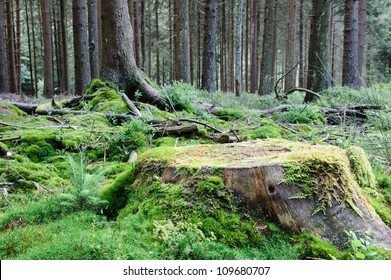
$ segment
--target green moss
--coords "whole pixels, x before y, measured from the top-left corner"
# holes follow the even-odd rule
[[[29,157],[32,162],[36,162],[36,163],[44,160],[47,158],[52,156],[56,153],[52,146],[46,143],[45,143],[40,146],[36,145],[32,145],[28,147],[25,151],[25,154]]]
[[[222,109],[218,111],[217,111],[216,115],[220,117],[222,117],[228,119],[240,119],[245,118],[247,117],[247,113],[242,110],[232,109]]]
[[[128,194],[130,190],[130,186],[131,186],[134,180],[134,174],[136,167],[135,165],[129,165],[129,169],[117,176],[116,180],[111,184],[105,187],[101,190],[100,195],[101,199],[108,201],[108,205],[104,210],[106,215],[110,217],[116,217],[121,209],[125,207],[128,200]]]
[[[89,103],[90,106],[93,111],[113,113],[122,114],[122,113],[126,113],[129,111],[121,96],[113,89],[101,90],[103,89],[101,89],[96,97],[92,99]]]
[[[357,182],[361,188],[374,188],[377,186],[377,182],[372,170],[372,168],[364,151],[361,147],[352,146],[346,150],[346,154],[349,159],[352,171],[354,175]]]
[[[321,259],[345,259],[345,253],[340,251],[334,246],[325,241],[320,239],[315,236],[314,235],[305,233],[300,235],[299,238],[303,243],[304,241],[304,251],[305,249],[304,255],[312,258]]]
[[[8,115],[13,116],[21,116],[23,117],[28,115],[27,113],[21,110],[15,106],[14,105],[0,102],[0,114]]]
[[[286,169],[284,183],[298,185],[302,191],[291,198],[296,199],[303,199],[315,196],[317,204],[313,214],[321,211],[325,212],[327,206],[332,206],[332,200],[334,200],[339,204],[344,205],[345,201],[358,215],[362,216],[361,212],[355,205],[352,196],[353,190],[357,185],[350,170],[348,161],[343,150],[335,151],[329,150],[323,151],[319,147],[318,151],[308,152],[298,152],[288,155],[286,159],[281,159],[281,165]]]
[[[110,82],[104,81],[100,79],[93,79],[89,87],[86,91],[86,94],[90,95],[95,94],[99,91],[101,90],[105,90],[114,89],[114,87]]]

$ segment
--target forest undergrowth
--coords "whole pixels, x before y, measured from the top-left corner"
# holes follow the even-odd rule
[[[281,101],[274,97],[245,94],[240,99],[229,93],[209,93],[197,90],[188,84],[178,83],[160,88],[160,92],[167,100],[167,110],[163,111],[147,104],[135,101],[144,118],[130,118],[124,121],[105,117],[100,113],[115,113],[122,114],[128,110],[115,88],[96,81],[99,85],[91,93],[98,95],[92,99],[80,102],[72,109],[88,111],[85,115],[29,115],[3,99],[0,103],[0,186],[2,190],[0,202],[0,259],[352,259],[362,257],[369,259],[391,259],[391,254],[377,249],[374,243],[369,252],[360,247],[347,245],[347,249],[342,251],[308,233],[297,235],[286,232],[267,218],[242,210],[218,178],[204,178],[195,186],[175,186],[161,183],[159,178],[151,178],[148,184],[139,185],[135,173],[138,157],[153,147],[173,147],[202,144],[211,144],[222,141],[279,138],[315,144],[330,144],[346,149],[352,146],[358,146],[364,149],[368,156],[377,181],[377,186],[363,188],[363,192],[384,222],[391,227],[391,84],[380,84],[358,91],[345,88],[333,88],[322,93],[322,98],[313,103],[303,104],[304,94],[297,91]],[[162,133],[153,120],[172,122],[179,119],[199,120],[196,131],[188,135],[173,136]],[[182,203],[183,189],[189,189],[200,197],[200,203],[190,213]],[[63,108],[66,101],[57,99],[53,101],[32,99],[27,101],[40,104],[39,108]],[[197,102],[212,104],[222,109],[213,114],[196,106]],[[364,107],[357,116],[348,113],[348,109],[358,105]],[[283,111],[265,114],[265,110],[286,105]],[[256,225],[265,225],[268,230],[258,231]],[[17,101],[13,95],[8,98]]]

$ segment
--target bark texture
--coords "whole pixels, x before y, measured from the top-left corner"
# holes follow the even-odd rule
[[[135,93],[138,91],[142,93],[141,99],[146,102],[153,104],[161,108],[166,108],[161,97],[155,89],[146,82],[142,74],[136,65],[133,46],[133,31],[131,26],[127,0],[114,0],[112,1],[101,1],[102,17],[102,48],[104,55],[102,59],[101,73],[102,77],[112,82],[125,92],[131,99],[135,97]]]
[[[51,30],[50,7],[50,0],[41,0],[42,18],[43,41],[44,55],[44,88],[43,95],[48,98],[52,98],[54,94],[53,68],[53,62],[52,47],[51,40],[52,34]]]
[[[8,80],[6,70],[6,47],[4,34],[4,18],[5,20],[4,13],[4,7],[3,0],[1,0],[0,3],[0,94],[3,93],[8,93],[9,91],[8,84]]]

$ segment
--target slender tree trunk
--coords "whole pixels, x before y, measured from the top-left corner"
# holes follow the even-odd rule
[[[288,25],[287,29],[288,31],[288,35],[286,48],[285,69],[285,73],[291,72],[285,76],[285,91],[295,87],[296,74],[295,70],[291,71],[295,64],[296,63],[295,58],[296,57],[295,52],[295,47],[296,43],[295,39],[296,31],[296,0],[289,0],[288,17]]]
[[[342,81],[342,85],[347,86],[353,88],[360,88],[360,73],[358,65],[358,41],[359,29],[358,19],[359,11],[359,0],[346,0],[345,3],[344,30],[344,41],[343,62]]]
[[[34,87],[33,66],[33,59],[32,54],[31,39],[30,26],[28,5],[28,1],[26,0],[25,0],[24,5],[25,3],[25,12],[26,22],[25,20],[26,26],[27,35],[28,47],[29,67],[30,77],[30,95],[33,95],[35,91],[34,88]],[[1,77],[0,79],[1,81]]]
[[[21,95],[23,100],[23,93],[21,87],[21,27],[20,10],[21,12],[20,0],[16,0],[15,3],[15,7],[16,19],[15,24],[16,22],[15,51],[15,63],[16,79],[17,93]]]
[[[144,59],[145,55],[141,61],[140,55],[141,57],[141,48],[140,21],[140,0],[133,0],[133,16],[134,36],[134,44],[135,60],[138,67],[143,67]]]
[[[250,12],[250,6],[251,2],[250,0],[246,0],[246,26],[245,45],[245,59],[244,57],[245,65],[245,91],[248,92],[249,90],[249,80],[248,82],[249,76],[249,51],[250,31],[250,15],[249,10]]]
[[[189,22],[189,7],[188,0],[181,0],[180,3],[179,15],[180,21],[180,31],[179,35],[180,49],[180,80],[186,83],[191,83],[190,76],[190,45]]]
[[[51,17],[53,18],[52,29],[53,29],[52,36],[52,48],[54,48],[53,62],[53,74],[54,88],[59,88],[60,74],[60,63],[58,41],[58,26],[57,21],[58,23],[58,17],[56,12],[57,6],[57,2],[56,0],[52,6],[52,13]],[[56,92],[53,93],[56,94]]]
[[[332,86],[332,88],[335,84],[335,32],[336,34],[335,25],[335,19],[334,21],[335,14],[334,16],[335,10],[335,6],[334,4],[330,4],[332,5],[331,9],[330,24],[330,55],[331,73],[330,86]]]
[[[205,5],[204,45],[203,48],[203,60],[202,83],[202,88],[209,92],[216,92],[216,55],[217,33],[217,0],[206,0]]]
[[[265,2],[265,18],[264,27],[263,42],[262,57],[260,73],[260,80],[259,93],[260,95],[269,94],[273,92],[273,56],[273,52],[275,51],[273,47],[273,43],[275,35],[273,31],[273,27],[275,23],[275,0]]]
[[[359,29],[358,40],[359,44],[358,55],[358,67],[360,78],[360,86],[362,81],[364,81],[363,77],[364,59],[364,55],[366,47],[366,30],[367,16],[367,12],[368,0],[360,0],[359,9]]]
[[[152,73],[152,33],[151,29],[152,29],[151,19],[152,17],[150,0],[144,0],[144,3],[147,3],[148,9],[148,15],[147,13],[148,19],[148,59],[148,76],[151,77]]]
[[[87,10],[87,0],[73,0],[72,3],[73,27],[74,42],[75,78],[75,95],[83,95],[91,81],[90,58],[89,54],[88,39]]]
[[[306,74],[305,76],[306,71],[305,66],[306,56],[305,45],[306,47],[305,32],[306,20],[304,16],[305,5],[305,1],[304,0],[300,0],[300,7],[299,11],[300,15],[299,14],[300,19],[299,34],[299,38],[300,42],[299,47],[300,48],[299,53],[300,60],[299,69],[300,74],[299,75],[299,87],[304,88],[306,87]]]
[[[254,93],[255,92],[257,91],[258,87],[258,58],[257,60],[258,54],[258,26],[259,17],[258,19],[259,12],[258,14],[259,5],[257,0],[253,0],[252,17],[252,39],[251,44],[250,73],[250,92]]]
[[[138,7],[139,19],[139,32],[138,34],[140,38],[138,38],[140,46],[141,58],[141,62],[140,60],[141,65],[141,69],[144,69],[146,66],[146,29],[145,10],[145,4],[146,0],[141,0],[141,2]]]
[[[62,81],[62,93],[68,94],[70,93],[69,72],[68,50],[67,30],[66,21],[66,0],[60,0],[60,6],[61,28],[61,51],[63,72]]]
[[[243,14],[243,0],[238,0],[237,7],[236,33],[236,43],[235,72],[236,70],[235,77],[235,92],[237,97],[240,97],[242,94],[242,36]]]
[[[174,62],[173,69],[173,74],[174,80],[180,80],[180,27],[180,0],[173,0],[173,19],[174,17],[173,24],[173,42],[174,46],[173,51]]]
[[[43,41],[44,53],[44,86],[43,95],[47,98],[52,98],[54,94],[53,68],[52,48],[51,39],[51,27],[50,10],[51,3],[50,5],[50,0],[41,0],[42,18]]]
[[[9,92],[8,83],[8,79],[6,71],[7,58],[6,53],[6,48],[5,35],[4,37],[5,31],[4,24],[5,20],[4,9],[4,0],[0,0],[0,94]]]
[[[32,36],[33,56],[33,61],[34,61],[33,65],[34,81],[34,96],[37,97],[38,97],[38,81],[37,58],[37,50],[35,34],[35,23],[33,13],[33,0],[30,0],[30,13],[32,32]]]
[[[157,91],[148,84],[143,77],[143,75],[137,67],[134,56],[133,31],[129,15],[128,4],[126,0],[114,0],[110,1],[101,1],[102,19],[102,51],[105,55],[102,58],[101,72],[102,77],[110,81],[125,91],[126,95],[131,98],[134,98],[137,91],[142,92],[141,100],[155,105],[163,109],[165,108],[162,98]]]
[[[98,13],[98,0],[89,0],[88,7],[88,13],[89,43],[90,65],[91,75],[91,79],[100,77],[99,69],[100,71],[99,60],[99,36]]]
[[[201,41],[202,43],[201,37],[202,31],[201,33],[202,23],[201,18],[201,13],[199,12],[197,12],[197,88],[201,88],[201,72],[202,62]],[[200,7],[197,7],[197,9],[200,9]],[[220,56],[220,62],[221,60],[221,54]]]
[[[315,92],[319,92],[328,88],[330,83],[328,71],[329,47],[330,7],[331,1],[329,0],[317,1],[319,0],[313,0],[313,4],[311,25],[310,40],[308,64],[307,83],[309,89]],[[305,98],[305,102],[309,102],[313,100],[314,96],[309,94],[307,94]]]
[[[226,75],[226,51],[225,53],[227,41],[226,38],[226,4],[224,0],[222,6],[221,11],[221,19],[222,17],[221,24],[221,30],[220,51],[220,87],[222,92],[226,92],[227,90]]]
[[[12,9],[11,0],[10,2],[9,0],[5,2],[5,9],[7,29],[7,58],[8,74],[9,88],[12,93],[17,93],[18,90],[17,85],[16,77],[15,46],[14,26],[13,21]]]
[[[160,75],[161,77],[160,68],[160,42],[159,23],[159,15],[158,11],[159,5],[159,1],[157,0],[155,0],[155,37],[155,43],[156,63],[156,81],[159,86],[160,82]]]

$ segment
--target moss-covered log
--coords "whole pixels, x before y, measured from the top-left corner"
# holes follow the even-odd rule
[[[148,178],[148,174],[158,174],[164,183],[170,183],[179,184],[185,188],[189,184],[193,184],[194,174],[203,173],[222,177],[225,186],[240,201],[240,205],[257,213],[263,213],[261,218],[270,217],[274,221],[280,224],[289,231],[297,233],[304,231],[311,233],[341,248],[347,248],[347,236],[344,230],[364,233],[369,229],[373,230],[371,236],[376,244],[386,249],[391,249],[391,230],[382,221],[362,193],[359,185],[364,181],[371,184],[370,176],[371,170],[358,170],[357,159],[364,155],[352,156],[355,150],[350,148],[347,156],[346,151],[332,146],[312,145],[290,142],[283,140],[265,140],[219,145],[207,145],[173,148],[157,148],[145,153],[141,156],[139,167],[141,177]],[[355,163],[351,163],[349,159],[354,159]],[[366,163],[359,166],[366,167]]]

